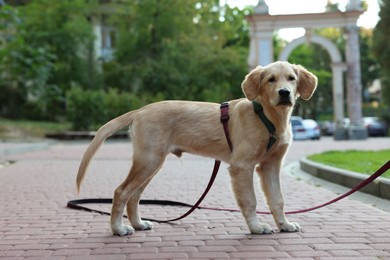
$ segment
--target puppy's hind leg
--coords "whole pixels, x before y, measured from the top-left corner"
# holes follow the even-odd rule
[[[127,203],[127,215],[132,226],[135,230],[149,230],[153,228],[153,224],[149,221],[143,221],[140,216],[139,209],[139,204],[141,196],[144,190],[149,183],[150,183],[151,179],[147,181],[140,187],[134,192]]]
[[[143,185],[146,186],[146,184],[160,168],[165,158],[165,154],[152,154],[150,153],[143,156],[134,154],[133,159],[133,164],[126,179],[115,191],[112,208],[111,217],[111,228],[114,235],[122,236],[131,234],[134,232],[134,228],[130,226],[125,226],[122,221],[124,208],[131,196],[135,195],[134,199],[130,201],[131,205],[130,208],[131,214],[129,215],[130,221],[135,219],[136,228],[139,228],[141,223],[137,219],[139,218],[138,213],[138,206],[134,207],[133,206],[134,201],[138,201],[137,197],[141,196],[137,192]],[[134,216],[134,209],[135,209],[137,213]]]

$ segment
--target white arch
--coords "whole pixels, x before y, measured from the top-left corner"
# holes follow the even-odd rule
[[[311,34],[295,39],[284,48],[278,58],[281,60],[287,61],[289,56],[294,49],[300,45],[309,42],[317,43],[318,44],[325,48],[331,57],[332,63],[332,73],[333,77],[332,81],[333,85],[333,100],[334,114],[336,125],[334,136],[336,140],[339,139],[345,139],[345,132],[343,129],[343,123],[344,113],[343,102],[344,98],[343,87],[343,73],[346,69],[346,65],[342,61],[342,57],[337,47],[334,43],[327,39],[323,37],[316,35],[309,35]]]
[[[325,48],[331,57],[332,63],[334,112],[336,124],[335,135],[335,139],[346,139],[346,132],[342,125],[344,115],[343,110],[344,109],[343,76],[344,71],[348,68],[347,79],[348,84],[347,88],[349,97],[347,103],[351,117],[357,126],[361,115],[361,98],[359,94],[361,87],[360,77],[359,48],[359,40],[357,30],[357,20],[364,11],[361,4],[362,0],[349,0],[345,12],[331,12],[283,15],[270,15],[268,7],[264,0],[259,0],[253,14],[245,16],[250,26],[250,52],[248,58],[248,62],[249,68],[253,69],[258,65],[265,66],[273,61],[273,34],[275,30],[286,28],[303,27],[307,29],[306,36],[297,39],[288,44],[279,56],[279,60],[287,60],[292,51],[298,46],[307,42],[313,42]],[[339,51],[334,43],[322,37],[310,34],[312,29],[327,27],[334,27],[347,28],[345,34],[347,37],[346,59],[348,62],[348,66],[343,62]],[[353,139],[359,135],[360,125],[358,130],[350,129],[349,133]]]
[[[287,45],[282,51],[279,56],[279,60],[286,61],[290,55],[293,50],[300,45],[309,42],[317,43],[318,44],[325,48],[331,57],[332,62],[334,63],[338,63],[342,62],[342,58],[340,53],[338,49],[335,44],[331,41],[323,37],[316,35],[309,35],[311,36],[306,35],[306,36],[301,37],[294,40]]]

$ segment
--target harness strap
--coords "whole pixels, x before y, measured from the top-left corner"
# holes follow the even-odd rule
[[[226,139],[228,143],[229,147],[232,152],[233,149],[232,143],[231,141],[228,126],[228,124],[227,124],[230,118],[229,113],[229,102],[223,102],[220,107],[221,115],[220,120],[223,126]]]
[[[272,122],[268,119],[264,113],[263,108],[260,104],[255,101],[252,101],[255,113],[257,114],[260,119],[264,124],[268,130],[270,134],[270,136],[269,141],[267,145],[267,151],[271,148],[274,143],[276,142],[277,138],[275,135],[276,128],[275,127]]]

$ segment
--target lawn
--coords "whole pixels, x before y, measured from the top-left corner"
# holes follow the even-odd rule
[[[371,175],[385,163],[390,160],[390,148],[385,150],[373,151],[359,151],[355,150],[341,151],[330,151],[319,154],[312,155],[308,157],[309,160],[331,166],[352,171],[360,173],[367,174]],[[390,178],[390,171],[388,171],[381,176],[385,177]]]
[[[11,120],[0,118],[0,139],[14,139],[37,138],[43,138],[46,133],[56,133],[68,130],[70,129],[71,125],[70,123],[42,122],[43,121],[16,120]]]

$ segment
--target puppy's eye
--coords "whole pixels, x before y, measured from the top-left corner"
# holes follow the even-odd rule
[[[276,82],[276,78],[274,77],[272,77],[268,79],[268,83],[269,82],[273,83]]]
[[[293,76],[289,76],[288,79],[288,81],[294,81],[295,79],[295,77]]]

